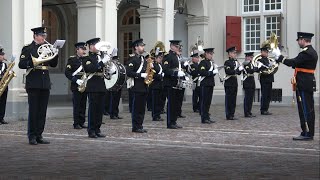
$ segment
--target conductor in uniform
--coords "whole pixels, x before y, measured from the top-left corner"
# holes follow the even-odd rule
[[[255,85],[254,73],[259,71],[257,67],[255,67],[252,63],[254,52],[248,52],[246,53],[245,54],[245,61],[243,64],[244,69],[242,73],[243,73],[243,80],[242,78],[243,88],[245,93],[243,107],[244,105],[244,116],[247,118],[251,118],[256,116],[252,114],[252,107],[254,94],[256,86]]]
[[[237,54],[237,50],[236,47],[231,47],[226,50],[227,54],[228,52],[229,59],[225,61],[224,65],[225,67],[225,72],[226,76],[224,84],[225,92],[225,107],[226,119],[229,120],[238,120],[234,116],[236,105],[237,96],[238,84],[237,75],[240,75],[242,70],[243,70],[243,66],[239,64],[239,63],[236,58]]]
[[[130,79],[132,82],[132,86],[130,90],[132,93],[132,107],[131,111],[132,117],[132,132],[139,133],[147,133],[147,130],[143,128],[143,123],[145,114],[146,100],[147,102],[148,87],[144,82],[144,81],[147,76],[146,69],[147,65],[147,61],[146,61],[144,56],[143,56],[145,44],[142,39],[138,39],[131,44],[134,49],[135,54],[129,58],[129,60],[127,68],[127,75]]]
[[[80,78],[84,75],[84,70],[82,64],[82,58],[86,55],[86,51],[85,42],[79,42],[74,45],[76,49],[76,55],[69,58],[65,69],[65,75],[71,82],[72,99],[73,105],[73,117],[74,121],[73,125],[74,129],[78,129],[87,128],[84,123],[85,123],[85,117],[87,98],[87,93],[85,92],[79,92],[78,87],[84,83],[82,79]]]
[[[215,81],[214,77],[218,72],[218,67],[214,65],[213,60],[214,48],[207,48],[202,50],[204,50],[204,55],[205,59],[200,62],[199,67],[199,72],[200,76],[199,80],[200,86],[200,100],[201,100],[200,104],[201,108],[200,113],[201,111],[201,123],[206,124],[210,124],[215,122],[214,120],[210,118],[210,116],[209,112],[211,104],[214,86],[215,86]]]
[[[4,120],[5,114],[7,100],[8,88],[7,86],[0,98],[0,125],[3,124],[7,124],[9,123]],[[7,64],[3,61],[5,60],[4,55],[5,55],[4,50],[4,49],[0,47],[0,80],[1,82],[3,75],[6,73],[7,69]]]
[[[52,67],[56,67],[58,63],[58,56],[56,56],[52,59],[38,65],[33,65],[32,57],[37,58],[39,57],[37,50],[41,45],[46,44],[45,39],[47,35],[46,32],[46,27],[38,27],[31,29],[33,32],[33,39],[32,43],[24,46],[21,53],[20,57],[19,66],[20,69],[27,69],[26,78],[26,82],[25,86],[28,97],[29,110],[28,119],[28,137],[30,145],[45,144],[49,144],[50,142],[44,139],[42,135],[45,125],[47,108],[51,86],[50,76],[49,75],[48,66]],[[51,51],[56,52],[59,50],[54,48]]]
[[[180,53],[180,46],[181,48],[180,40],[170,40],[170,49],[169,53],[165,56],[164,55],[163,64],[164,80],[163,84],[165,89],[167,93],[167,128],[170,129],[178,129],[183,127],[179,125],[176,123],[178,116],[179,115],[177,111],[179,108],[179,96],[180,90],[176,87],[178,82],[178,78],[183,78],[185,77],[185,73],[181,70],[181,65],[182,66],[178,59],[178,57]]]
[[[271,99],[272,93],[272,84],[274,81],[274,75],[272,74],[266,74],[260,73],[259,80],[260,80],[261,88],[261,108],[260,106],[261,115],[271,115],[273,114],[268,111]],[[259,69],[261,71],[268,69],[267,67],[271,66],[268,58],[268,53],[270,48],[269,45],[266,45],[261,48],[261,59],[257,60],[263,64]]]
[[[278,48],[274,49],[272,53],[275,57],[276,61],[292,68],[295,69],[294,76],[292,82],[296,92],[297,101],[299,113],[300,123],[301,129],[302,131],[299,136],[293,138],[293,140],[313,140],[314,135],[315,123],[315,118],[314,95],[314,91],[316,91],[316,82],[314,74],[317,66],[318,55],[311,43],[312,38],[314,35],[313,33],[303,32],[297,32],[297,42],[299,46],[302,50],[297,57],[290,59],[283,56]]]
[[[107,90],[106,89],[104,81],[104,75],[103,71],[105,64],[110,58],[109,56],[104,56],[106,57],[99,58],[100,55],[98,50],[96,49],[95,44],[99,42],[101,38],[93,38],[86,42],[89,48],[89,55],[83,58],[82,63],[85,72],[88,73],[88,79],[91,75],[91,77],[87,82],[85,92],[89,93],[88,94],[89,107],[88,112],[88,134],[89,138],[102,138],[107,136],[101,133],[100,127],[101,127],[103,115],[104,105],[104,97]]]

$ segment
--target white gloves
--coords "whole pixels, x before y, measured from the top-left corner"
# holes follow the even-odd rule
[[[116,67],[112,65],[110,68],[108,73],[112,75],[113,74],[116,72]]]
[[[165,74],[163,73],[161,73],[161,74],[163,78]]]
[[[244,69],[245,68],[241,65],[239,68],[239,71],[243,71]]]
[[[218,68],[216,68],[212,71],[213,73],[214,74],[218,74],[219,72]]]
[[[142,78],[146,78],[147,77],[147,73],[142,73],[140,74]]]
[[[85,82],[83,80],[79,79],[75,82],[79,85],[81,85]]]
[[[260,69],[263,65],[264,64],[258,61],[257,62],[257,67]]]
[[[186,74],[182,71],[178,71],[178,77],[184,77],[185,75]]]
[[[189,65],[189,62],[187,61],[185,61],[184,64],[185,67]]]
[[[272,53],[272,54],[277,61],[278,59],[281,54],[280,50],[277,46],[277,48],[274,48],[271,53]]]
[[[52,48],[51,49],[54,54],[59,52],[59,49],[58,49],[54,47]]]
[[[102,60],[102,61],[104,64],[108,62],[110,60],[110,56],[106,55],[105,55],[103,59]]]

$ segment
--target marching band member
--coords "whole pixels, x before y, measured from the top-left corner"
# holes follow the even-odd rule
[[[5,114],[7,100],[8,88],[7,86],[0,98],[0,125],[3,124],[7,124],[9,123],[4,120]],[[7,69],[7,64],[3,61],[5,60],[4,55],[5,55],[4,50],[4,49],[0,47],[0,80],[1,82],[3,75],[6,73]]]
[[[261,73],[259,77],[260,82],[261,86],[261,108],[260,106],[261,115],[271,115],[273,114],[268,111],[271,99],[272,89],[272,84],[274,81],[274,75],[272,74],[263,74]],[[270,63],[268,57],[269,48],[271,48],[267,45],[261,48],[261,59],[257,60],[263,64],[264,65],[260,67],[259,70],[262,71],[266,69],[270,66]]]
[[[51,86],[50,76],[49,75],[48,66],[52,67],[56,67],[58,63],[58,56],[56,56],[51,60],[43,63],[39,65],[35,66],[33,62],[32,57],[38,58],[39,56],[37,52],[38,48],[42,45],[46,43],[45,39],[47,35],[46,32],[46,27],[39,27],[31,29],[34,33],[33,38],[34,39],[32,43],[24,46],[21,53],[19,64],[19,69],[27,69],[26,80],[25,86],[28,96],[29,111],[28,120],[28,136],[30,145],[45,144],[49,144],[50,142],[44,139],[42,135],[45,125],[47,108]],[[58,50],[54,48],[52,51],[57,52]]]
[[[192,76],[193,83],[195,84],[195,88],[193,90],[192,98],[193,110],[194,112],[199,113],[200,111],[200,99],[199,101],[200,95],[200,86],[198,86],[199,74],[199,70],[198,68],[200,59],[199,58],[199,53],[194,53],[190,56],[192,59],[192,64],[187,68],[187,72]]]
[[[277,62],[280,63],[280,62],[287,66],[291,67],[295,69],[294,77],[292,82],[296,92],[297,101],[299,113],[300,123],[302,131],[300,135],[292,139],[295,140],[313,140],[314,135],[315,123],[314,93],[316,90],[316,82],[314,74],[317,66],[318,55],[314,48],[312,47],[311,40],[314,34],[305,32],[298,32],[297,35],[298,36],[297,41],[298,44],[302,50],[298,55],[298,56],[292,59],[286,58],[282,56],[280,50],[277,48],[273,50],[272,54],[274,55]]]
[[[244,67],[243,74],[243,88],[245,93],[244,100],[244,116],[248,118],[255,117],[255,115],[253,115],[251,111],[252,109],[253,99],[256,86],[255,85],[254,73],[258,71],[259,71],[258,68],[253,66],[252,61],[254,52],[249,52],[245,53],[245,62],[243,63]]]
[[[210,108],[212,99],[213,91],[215,85],[215,81],[214,77],[218,72],[218,68],[213,64],[213,60],[214,48],[207,48],[202,50],[204,50],[204,55],[205,59],[200,62],[199,66],[199,70],[200,78],[199,76],[200,90],[200,103],[201,111],[200,109],[201,117],[201,123],[206,124],[216,123],[215,122],[212,118],[211,120],[209,112]]]
[[[225,107],[226,119],[229,120],[238,120],[234,116],[236,106],[236,102],[238,86],[237,75],[240,75],[242,70],[243,70],[243,66],[240,65],[236,59],[237,53],[236,47],[231,47],[226,50],[227,54],[228,52],[229,59],[225,61],[224,66],[225,66],[225,70],[226,78],[224,83],[225,93]]]
[[[164,52],[159,51],[158,53],[151,54],[155,59],[153,65],[155,73],[154,76],[154,81],[150,84],[149,88],[151,89],[151,94],[152,99],[151,103],[152,103],[151,107],[152,111],[152,117],[153,121],[161,121],[165,120],[161,118],[161,104],[162,106],[161,94],[163,90],[163,77],[164,75],[162,65],[161,65],[164,53]],[[156,48],[155,51],[156,53]]]
[[[177,102],[178,102],[177,114],[177,118],[186,118],[186,116],[182,115],[182,108],[184,96],[185,90],[184,86],[183,88],[179,88],[178,91],[178,98]],[[182,45],[180,45],[179,52],[177,53],[178,57],[178,59],[181,59],[182,57]],[[188,61],[184,62],[182,67],[182,62],[179,62],[181,65],[182,70],[185,72],[187,64],[188,64]],[[186,80],[186,77],[182,77],[183,80]]]
[[[71,56],[68,60],[65,71],[65,75],[71,82],[71,90],[73,94],[72,98],[73,102],[73,117],[74,121],[73,125],[74,129],[78,129],[87,128],[84,123],[85,123],[85,117],[87,98],[87,93],[85,92],[79,92],[78,87],[80,84],[84,83],[82,79],[81,78],[84,73],[82,63],[82,57],[86,55],[86,51],[85,42],[79,42],[74,45],[76,49],[76,54],[75,56]]]
[[[170,129],[178,129],[183,127],[181,126],[176,123],[178,115],[177,109],[179,108],[179,90],[176,86],[178,81],[178,78],[182,78],[186,75],[185,74],[181,69],[181,64],[178,59],[178,57],[180,53],[180,44],[181,40],[171,40],[170,43],[170,49],[169,53],[165,56],[164,55],[163,63],[164,81],[163,83],[165,88],[167,92],[167,128]]]
[[[138,39],[132,43],[132,47],[134,50],[135,54],[129,58],[129,62],[127,68],[127,76],[131,79],[132,83],[132,87],[130,87],[130,91],[132,92],[132,107],[131,111],[132,115],[132,132],[141,133],[147,133],[147,130],[143,128],[143,124],[145,113],[145,109],[147,97],[148,89],[147,85],[144,82],[145,78],[147,78],[146,68],[147,66],[147,61],[146,61],[144,56],[141,55],[144,53],[145,42],[144,44],[143,39]]]
[[[106,135],[102,134],[100,128],[102,123],[104,103],[104,99],[106,91],[107,91],[105,86],[103,69],[106,62],[111,58],[108,56],[102,57],[100,58],[99,54],[99,50],[96,49],[95,44],[99,42],[101,38],[93,38],[86,42],[89,48],[89,55],[83,58],[82,63],[85,72],[90,74],[88,75],[88,79],[85,92],[89,93],[88,94],[89,105],[88,114],[88,137],[93,138],[106,137]]]

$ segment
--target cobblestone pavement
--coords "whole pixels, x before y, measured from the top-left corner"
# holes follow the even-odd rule
[[[73,130],[72,125],[71,106],[59,107],[51,106],[48,111],[48,118],[44,135],[52,144],[45,145],[29,146],[26,136],[27,121],[10,120],[8,125],[0,125],[0,179],[291,179],[319,179],[319,106],[316,112],[316,133],[314,141],[304,142],[292,141],[292,137],[298,135],[300,130],[297,107],[271,106],[272,116],[263,116],[259,115],[255,118],[249,119],[243,117],[242,106],[238,106],[236,114],[240,119],[236,121],[227,121],[224,117],[224,107],[216,105],[211,107],[211,113],[217,123],[207,125],[201,124],[199,115],[192,112],[191,104],[184,104],[183,113],[188,117],[177,121],[185,128],[178,130],[172,130],[166,129],[166,122],[151,122],[150,112],[146,112],[144,127],[150,131],[145,134],[132,133],[130,115],[126,110],[120,115],[125,118],[121,120],[110,120],[108,116],[103,118],[106,124],[102,124],[102,132],[107,134],[107,138],[91,139],[87,138],[86,130]],[[254,106],[253,112],[258,112],[260,107]]]

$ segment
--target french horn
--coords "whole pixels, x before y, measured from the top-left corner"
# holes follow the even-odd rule
[[[34,66],[36,66],[43,63],[51,60],[57,56],[59,51],[58,50],[57,48],[53,47],[54,46],[45,40],[46,44],[42,44],[37,50],[38,58],[32,56],[32,61]]]

